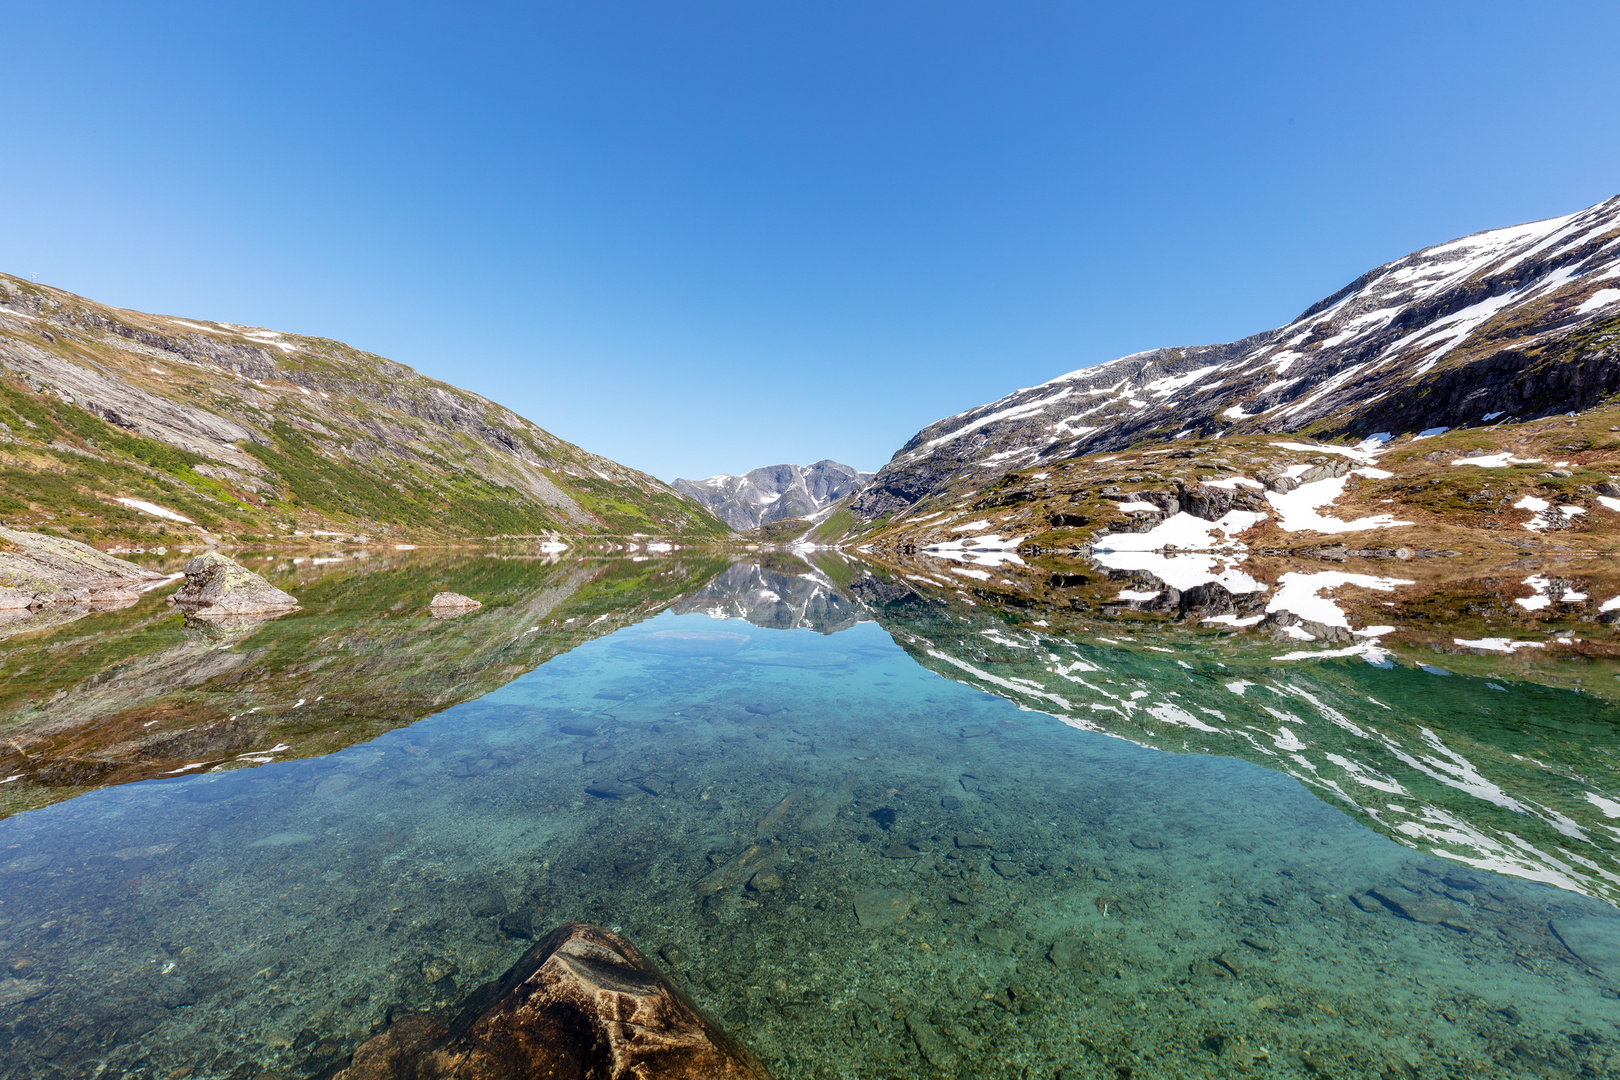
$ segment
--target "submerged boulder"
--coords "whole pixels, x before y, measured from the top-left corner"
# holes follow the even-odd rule
[[[361,1046],[335,1080],[524,1080],[531,1077],[589,1077],[604,1080],[769,1080],[763,1063],[711,1021],[627,940],[600,927],[574,922],[561,925],[530,950],[500,979],[474,992],[454,1018],[424,1013],[401,1018]]]
[[[0,609],[35,609],[54,604],[128,604],[138,599],[137,588],[163,579],[163,575],[106,554],[86,544],[62,537],[0,527]]]
[[[451,618],[483,607],[481,602],[461,594],[442,590],[431,599],[429,607],[430,613],[436,618]]]
[[[258,575],[217,552],[209,551],[190,559],[184,567],[185,583],[168,601],[199,618],[282,614],[299,606],[297,600]]]

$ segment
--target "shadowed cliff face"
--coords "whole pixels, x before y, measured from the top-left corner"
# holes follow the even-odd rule
[[[303,610],[283,617],[211,624],[187,619],[165,603],[164,589],[116,612],[70,611],[78,619],[65,625],[53,611],[14,626],[0,666],[0,780],[0,805],[9,812],[49,803],[92,788],[156,777],[231,769],[333,752],[488,692],[576,645],[653,615],[724,568],[721,559],[666,559],[638,562],[390,554],[316,567],[275,555],[243,560],[298,597]],[[447,589],[483,600],[484,608],[452,619],[435,619],[427,608],[432,595]]]

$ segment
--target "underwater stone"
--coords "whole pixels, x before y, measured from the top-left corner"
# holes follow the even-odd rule
[[[608,779],[588,784],[585,789],[588,794],[598,798],[624,799],[639,793],[641,789],[612,779]]]
[[[751,890],[759,892],[777,891],[785,887],[785,881],[777,871],[767,868],[756,873],[750,880],[747,887]]]
[[[759,1059],[710,1020],[627,940],[597,926],[570,922],[552,931],[499,979],[473,992],[453,1019],[426,1013],[403,1017],[361,1046],[335,1080],[514,1080],[537,1076],[599,1077],[603,1080],[768,1080],[768,1072]]]
[[[1016,932],[1009,929],[998,927],[987,927],[977,932],[976,939],[986,947],[1005,952],[1011,952],[1016,944],[1023,940]]]
[[[1382,887],[1368,890],[1369,894],[1381,901],[1397,914],[1416,922],[1430,924],[1444,924],[1459,929],[1465,929],[1464,917],[1459,909],[1448,901],[1427,895],[1416,895],[1395,887]]]
[[[957,1056],[941,1033],[920,1014],[911,1014],[906,1019],[906,1025],[921,1054],[931,1065],[942,1070],[949,1070],[955,1068],[957,1061]]]
[[[862,893],[854,898],[854,907],[861,928],[876,928],[889,925],[905,917],[916,903],[915,895],[899,890],[879,889]]]
[[[525,908],[508,913],[502,917],[499,923],[499,929],[507,938],[528,940],[534,938],[533,923],[533,912]]]
[[[189,560],[184,566],[185,584],[167,600],[193,616],[206,619],[240,615],[269,615],[286,613],[298,607],[297,599],[272,585],[267,580],[217,552],[207,551]]]
[[[467,891],[467,908],[470,914],[477,918],[490,917],[506,912],[506,902],[503,892],[493,885],[485,883],[471,886]]]

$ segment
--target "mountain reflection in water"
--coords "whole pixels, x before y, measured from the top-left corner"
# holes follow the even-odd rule
[[[332,1069],[390,1014],[454,1004],[511,962],[532,934],[571,917],[619,927],[785,1076],[1171,1076],[1262,1069],[1281,1076],[1612,1075],[1620,945],[1616,898],[1616,707],[1594,695],[1532,681],[1505,657],[1506,678],[1341,658],[1281,663],[1276,642],[1173,626],[1054,632],[1049,609],[949,591],[825,552],[751,563],[677,556],[640,562],[403,557],[313,569],[295,587],[303,612],[211,637],[148,601],[9,639],[5,656],[8,775],[37,801],[144,776],[0,823],[0,1075],[316,1076]],[[442,588],[484,600],[477,614],[435,623],[424,606]],[[56,787],[44,771],[66,761],[102,762],[100,773]]]

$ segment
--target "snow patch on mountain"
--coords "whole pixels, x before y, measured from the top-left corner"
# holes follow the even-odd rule
[[[807,466],[785,464],[759,468],[742,475],[721,474],[696,481],[678,478],[671,486],[703,504],[734,529],[748,530],[773,521],[795,518],[819,520],[830,514],[834,505],[859,489],[875,475],[826,459]]]

